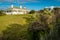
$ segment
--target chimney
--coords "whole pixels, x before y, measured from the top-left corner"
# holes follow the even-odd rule
[[[11,5],[11,8],[13,8],[13,5]]]
[[[22,9],[22,6],[20,6],[20,9]]]
[[[26,10],[26,7],[23,8]]]

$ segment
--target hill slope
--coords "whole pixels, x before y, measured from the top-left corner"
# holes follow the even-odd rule
[[[32,15],[27,14],[29,15],[12,15],[0,16],[0,32],[5,29],[7,29],[5,28],[11,24],[18,24],[22,25],[26,24],[26,19],[24,19],[24,17],[28,17]]]

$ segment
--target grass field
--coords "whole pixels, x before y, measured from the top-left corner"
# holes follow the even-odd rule
[[[27,23],[26,21],[27,20],[23,18],[26,17],[28,17],[32,15],[30,14],[27,14],[23,15],[10,15],[0,16],[0,34],[1,32],[1,31],[6,29],[8,25],[9,26],[11,24],[18,24],[23,25]]]

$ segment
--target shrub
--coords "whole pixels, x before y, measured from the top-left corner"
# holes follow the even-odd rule
[[[35,12],[35,10],[32,10],[28,13],[30,14],[34,14]]]
[[[28,39],[27,35],[28,37],[27,30],[25,27],[18,24],[12,24],[10,25],[9,25],[7,29],[3,31],[3,35],[2,40],[28,40]]]
[[[0,16],[5,15],[5,13],[3,13],[3,10],[0,10]]]

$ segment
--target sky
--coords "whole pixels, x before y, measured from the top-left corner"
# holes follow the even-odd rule
[[[19,7],[21,4],[24,8],[24,5],[27,9],[32,10],[40,10],[46,8],[44,7],[55,6],[60,6],[60,0],[0,0],[0,9],[2,9],[2,10],[10,8],[10,7],[12,4],[17,7]]]

